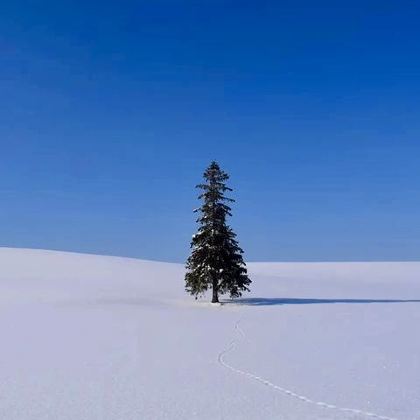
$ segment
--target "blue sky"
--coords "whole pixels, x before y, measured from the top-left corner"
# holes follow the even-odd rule
[[[189,252],[189,241],[196,228],[192,209],[198,205],[194,188],[207,164],[214,158],[229,172],[236,202],[232,222],[248,260],[273,261],[380,260],[420,260],[420,7],[417,2],[393,1],[314,2],[310,1],[202,1],[40,2],[19,0],[0,5],[0,228],[1,246],[34,247],[119,255],[170,261],[184,261]]]

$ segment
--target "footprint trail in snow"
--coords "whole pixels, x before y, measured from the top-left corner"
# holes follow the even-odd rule
[[[238,340],[234,338],[225,349],[218,354],[218,362],[224,367],[235,373],[248,377],[290,397],[297,399],[305,403],[315,405],[322,408],[342,412],[349,413],[380,420],[397,420],[397,419],[357,409],[341,407],[326,402],[316,401],[275,384],[268,380],[254,374],[250,372],[239,369],[231,365],[225,361],[225,355],[237,348]],[[235,324],[235,330],[240,336],[242,340],[246,338],[244,331],[240,328],[241,318]]]

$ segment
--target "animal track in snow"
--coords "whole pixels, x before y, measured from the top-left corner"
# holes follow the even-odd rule
[[[227,348],[222,351],[218,354],[218,362],[224,367],[238,374],[242,375],[259,382],[271,388],[288,396],[309,404],[315,405],[322,408],[343,412],[355,414],[362,416],[380,420],[395,420],[397,419],[357,409],[341,407],[325,402],[314,400],[303,395],[298,394],[288,389],[279,386],[266,379],[247,371],[236,368],[225,361],[224,356],[233,350],[237,346],[238,342],[236,339],[232,339]],[[242,319],[238,319],[235,324],[235,330],[243,339],[247,338],[244,332],[239,325]]]

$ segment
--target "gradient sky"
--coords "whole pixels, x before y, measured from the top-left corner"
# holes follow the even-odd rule
[[[192,209],[198,205],[194,188],[207,164],[215,158],[230,175],[236,201],[232,222],[248,260],[272,261],[381,260],[420,260],[420,3],[415,1],[158,1],[15,1],[0,5],[0,245],[67,250],[183,262],[188,255],[190,239],[196,228]]]

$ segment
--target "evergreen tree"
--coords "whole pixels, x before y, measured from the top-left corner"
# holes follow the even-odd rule
[[[224,184],[229,178],[228,174],[222,171],[217,163],[213,161],[204,173],[205,183],[196,186],[203,192],[198,196],[203,202],[202,206],[194,211],[200,215],[197,221],[199,225],[198,232],[193,236],[191,244],[192,252],[186,263],[187,272],[185,277],[186,285],[186,291],[196,298],[212,288],[212,303],[219,302],[219,294],[229,293],[231,298],[240,297],[243,291],[249,291],[250,280],[247,274],[247,269],[242,257],[243,251],[239,246],[234,232],[226,223],[227,216],[231,216],[231,208],[225,203],[234,202],[233,199],[225,197],[225,192],[233,190]]]

